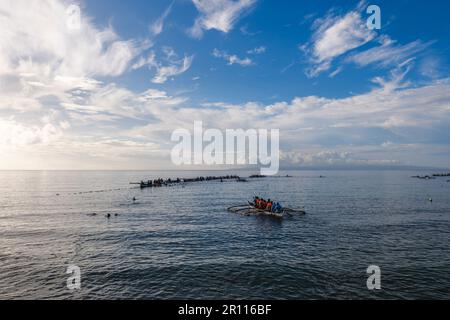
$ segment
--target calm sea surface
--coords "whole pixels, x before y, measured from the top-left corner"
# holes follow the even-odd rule
[[[450,182],[445,178],[427,181],[410,178],[423,172],[391,171],[308,171],[288,172],[293,178],[272,178],[251,180],[247,183],[225,182],[206,182],[144,190],[132,188],[128,182],[159,177],[190,177],[209,173],[199,172],[0,172],[0,299],[221,299],[347,299],[370,298],[405,299],[427,298],[450,299]],[[263,217],[248,217],[229,213],[225,208],[245,203],[256,194],[274,199],[291,208],[304,207],[308,214],[279,221]],[[368,265],[379,265],[382,273],[382,291],[369,291],[366,286]],[[82,289],[72,292],[66,288],[67,267],[72,264],[81,267]],[[104,216],[109,213],[113,216],[109,220]],[[238,172],[243,177],[250,173]]]

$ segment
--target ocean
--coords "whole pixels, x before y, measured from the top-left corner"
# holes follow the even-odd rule
[[[242,172],[49,171],[0,171],[0,299],[450,299],[450,182],[445,178],[430,180],[412,179],[413,175],[434,173],[413,171],[292,171],[281,173],[293,176],[252,179],[248,182],[214,181],[141,190],[128,183],[160,177],[168,178],[230,174],[235,173],[245,177],[252,173]],[[266,217],[245,216],[227,212],[228,207],[245,203],[256,195],[273,199],[290,208],[304,208],[308,214],[289,217],[281,221]],[[368,290],[366,283],[368,278],[367,269],[371,264],[381,268],[381,290]],[[67,289],[67,267],[77,265],[81,271],[81,290]]]

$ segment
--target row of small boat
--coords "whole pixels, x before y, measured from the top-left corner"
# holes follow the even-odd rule
[[[222,182],[226,180],[235,180],[239,182],[247,182],[247,180],[240,177],[236,175],[227,175],[223,176],[212,176],[191,178],[161,179],[152,180],[137,182],[131,182],[130,185],[138,185],[142,189],[157,187],[170,186],[180,184],[195,182],[213,181],[218,180]]]

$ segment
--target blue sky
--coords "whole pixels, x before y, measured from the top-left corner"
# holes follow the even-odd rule
[[[101,0],[85,2],[86,11],[94,16],[100,25],[112,24],[123,38],[148,38],[148,27],[151,21],[156,21],[172,3],[172,9],[165,21],[164,31],[155,40],[155,51],[161,46],[170,46],[178,52],[195,56],[195,61],[189,71],[163,87],[168,90],[194,90],[190,96],[196,102],[216,100],[237,103],[256,101],[267,103],[278,100],[290,100],[297,96],[314,95],[337,98],[364,92],[373,87],[372,78],[389,71],[376,65],[365,68],[347,64],[337,77],[329,78],[331,71],[312,79],[306,76],[303,71],[307,65],[305,57],[298,48],[301,44],[307,43],[311,37],[311,25],[315,19],[325,16],[332,9],[338,14],[344,14],[354,9],[359,4],[355,1],[258,1],[233,25],[233,29],[227,33],[216,30],[207,31],[201,39],[194,39],[186,35],[186,31],[197,17],[198,12],[190,1],[134,1],[127,3],[120,1]],[[408,44],[419,39],[425,43],[431,41],[435,43],[416,55],[417,64],[425,63],[431,57],[439,61],[439,72],[443,75],[448,74],[449,41],[449,20],[450,4],[442,1],[429,2],[421,1],[379,1],[375,3],[382,8],[382,29],[377,34],[388,35],[400,44]],[[211,55],[215,48],[243,58],[249,57],[255,63],[251,66],[245,68],[238,65],[229,66]],[[148,86],[148,72],[144,71],[126,75],[123,79],[123,84],[133,88],[144,89]],[[428,81],[429,77],[424,76],[417,70],[409,75],[415,81]],[[266,47],[265,53],[256,56],[247,54],[248,51],[259,47]],[[351,52],[364,51],[377,44],[369,43]],[[193,77],[200,78],[192,84]]]
[[[77,1],[5,0],[0,5],[0,27],[4,31],[0,37],[0,148],[5,157],[0,162],[0,169],[140,169],[165,168],[171,146],[169,133],[181,127],[190,128],[194,120],[202,120],[214,128],[277,128],[281,130],[282,163],[291,166],[311,166],[408,165],[450,167],[450,135],[448,130],[450,92],[450,4],[446,1],[305,1],[225,0],[124,1],[114,0]],[[381,7],[382,23],[380,30],[368,30],[366,8],[373,3]],[[80,29],[68,29],[68,9],[72,4],[81,7]]]

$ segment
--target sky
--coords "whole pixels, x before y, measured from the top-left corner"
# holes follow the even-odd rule
[[[194,121],[203,121],[205,127],[223,129],[280,129],[281,167],[298,168],[319,166],[338,167],[420,166],[450,168],[450,3],[446,1],[359,1],[181,0],[79,0],[0,0],[0,170],[96,170],[171,169],[170,152],[174,144],[170,139],[172,131],[183,128],[192,130]],[[378,5],[381,10],[381,28],[373,31],[367,27],[369,5]]]

